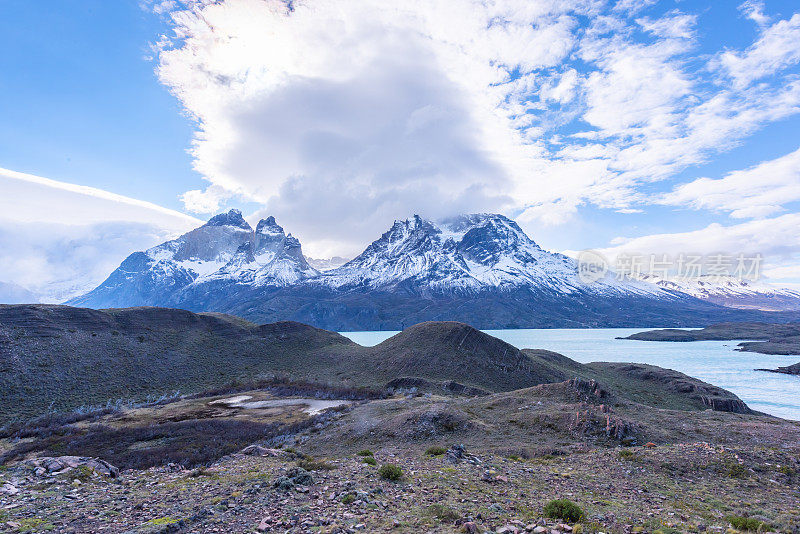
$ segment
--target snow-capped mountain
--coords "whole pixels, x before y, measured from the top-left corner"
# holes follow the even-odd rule
[[[298,240],[283,230],[272,217],[260,221],[255,230],[245,221],[238,209],[212,218],[204,225],[177,238],[142,252],[134,252],[98,287],[85,295],[69,301],[70,304],[98,307],[117,307],[137,305],[178,305],[183,300],[182,293],[195,291],[198,286],[212,285],[220,287],[226,283],[248,284],[254,287],[268,286],[282,287],[318,274],[305,260]]]
[[[579,279],[577,261],[564,255],[543,250],[511,219],[498,214],[470,214],[433,222],[417,216],[403,221],[396,221],[390,229],[366,248],[364,252],[348,263],[321,276],[319,282],[335,288],[366,287],[388,290],[397,286],[422,288],[439,291],[459,291],[474,292],[489,289],[508,290],[523,287],[542,289],[568,294],[582,291],[596,293],[635,293],[667,298],[672,295],[651,284],[616,280],[612,272],[595,282],[588,283]]]
[[[194,285],[216,281],[231,281],[256,287],[271,285],[282,286],[293,284],[303,279],[319,275],[318,271],[309,266],[302,252],[299,240],[290,234],[286,234],[283,228],[277,224],[273,216],[260,220],[251,237],[239,247],[227,263],[217,270],[194,281]]]
[[[701,326],[725,320],[782,320],[763,312],[728,308],[669,284],[622,280],[609,273],[594,282],[580,279],[575,259],[543,250],[511,220],[501,215],[485,214],[465,215],[434,222],[416,216],[396,223],[353,260],[325,272],[312,267],[302,252],[300,242],[270,217],[259,222],[254,230],[235,209],[182,236],[129,257],[98,288],[68,303],[95,308],[152,305],[231,313],[259,322],[291,319],[333,330],[367,330],[396,329],[426,320],[459,320],[480,328],[615,326]]]
[[[350,261],[350,259],[338,256],[334,256],[329,258],[317,258],[305,257],[310,266],[321,272],[328,271],[339,267]]]
[[[732,276],[718,275],[705,275],[694,278],[665,278],[652,275],[641,275],[642,280],[666,289],[683,293],[705,301],[728,307],[744,309],[753,309],[767,311],[800,311],[800,291],[772,285],[766,282],[750,280]]]

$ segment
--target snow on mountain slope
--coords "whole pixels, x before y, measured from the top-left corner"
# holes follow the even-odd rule
[[[350,261],[350,259],[338,256],[334,256],[330,258],[315,258],[305,257],[310,266],[321,272],[331,270],[339,267]]]
[[[300,280],[318,275],[318,271],[311,267],[302,253],[300,241],[290,234],[285,234],[284,229],[276,223],[275,218],[271,216],[259,222],[251,239],[241,245],[231,259],[223,266],[210,274],[198,278],[193,284],[201,284],[221,280],[260,287],[269,285],[284,286],[296,283]]]
[[[738,278],[733,276],[707,275],[694,278],[683,279],[665,278],[652,275],[642,275],[640,279],[668,290],[677,291],[700,299],[727,307],[768,311],[791,311],[800,310],[800,291],[775,286],[765,282]]]
[[[272,217],[259,222],[255,232],[236,209],[212,218],[204,225],[177,238],[142,252],[133,253],[99,286],[87,294],[69,301],[69,304],[101,307],[180,304],[180,292],[191,286],[195,287],[221,281],[258,286],[270,285],[284,286],[318,274],[305,260],[297,239],[285,233]]]
[[[356,258],[339,268],[326,272],[316,281],[333,288],[361,287],[391,289],[400,285],[412,285],[418,288],[474,292],[486,289],[508,289],[527,287],[567,294],[577,292],[628,294],[632,293],[667,298],[671,297],[670,293],[648,283],[618,281],[611,272],[597,282],[587,283],[579,279],[576,261],[564,255],[545,251],[526,235],[512,219],[496,214],[472,214],[445,219],[435,223],[416,216],[404,221],[396,221],[392,227]]]

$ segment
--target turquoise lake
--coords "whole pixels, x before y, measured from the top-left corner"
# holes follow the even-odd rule
[[[490,330],[484,331],[519,348],[541,348],[558,352],[582,363],[605,361],[645,363],[676,370],[733,392],[748,404],[752,409],[788,419],[800,420],[800,377],[759,371],[754,368],[774,368],[800,362],[800,356],[779,356],[735,351],[738,341],[704,341],[680,343],[621,340],[614,338],[627,336],[644,329],[519,329],[515,330]],[[341,332],[360,345],[373,346],[399,332],[378,331],[374,332]]]

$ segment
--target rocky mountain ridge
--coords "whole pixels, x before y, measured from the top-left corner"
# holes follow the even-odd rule
[[[291,319],[334,330],[368,330],[395,329],[426,320],[456,320],[487,328],[620,326],[696,326],[724,320],[769,320],[775,322],[792,319],[733,309],[684,292],[679,288],[620,278],[609,272],[595,282],[581,279],[575,259],[541,249],[512,219],[496,214],[464,215],[434,222],[417,216],[396,223],[357,257],[337,267],[319,271],[305,258],[299,241],[269,217],[252,228],[237,210],[230,210],[185,235],[129,257],[96,289],[67,303],[73,305],[103,308],[148,305],[230,313],[261,322]]]

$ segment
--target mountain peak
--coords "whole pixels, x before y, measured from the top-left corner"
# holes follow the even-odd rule
[[[252,228],[244,219],[240,210],[236,209],[232,209],[227,212],[216,215],[210,219],[204,226],[232,226],[248,230],[252,230]]]
[[[270,216],[265,219],[260,220],[257,225],[256,230],[256,234],[269,235],[284,235],[284,229],[279,225],[278,225],[274,216]]]

